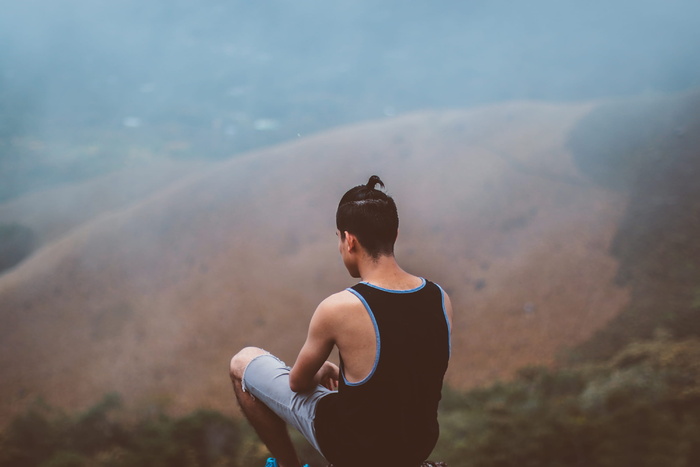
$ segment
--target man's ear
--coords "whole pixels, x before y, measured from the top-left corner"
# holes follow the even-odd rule
[[[353,234],[347,231],[344,232],[345,237],[345,241],[349,252],[355,250],[358,244],[357,237]]]

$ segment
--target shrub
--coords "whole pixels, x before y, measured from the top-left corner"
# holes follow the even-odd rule
[[[446,405],[441,406],[441,438],[432,457],[446,461],[450,467],[605,466],[675,466],[680,467],[700,465],[700,448],[697,443],[700,427],[700,340],[694,339],[677,342],[665,339],[632,343],[610,360],[601,364],[556,370],[537,367],[523,369],[515,380],[460,394],[454,391],[447,391]]]
[[[10,423],[0,439],[0,467],[65,467],[89,465],[116,467],[211,467],[236,467],[240,435],[238,425],[234,420],[212,411],[201,410],[180,418],[173,419],[160,410],[134,422],[126,422],[114,412],[122,407],[119,396],[112,394],[105,397],[102,401],[80,414],[70,417],[38,400]]]

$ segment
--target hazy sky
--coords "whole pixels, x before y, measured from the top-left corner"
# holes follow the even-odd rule
[[[63,141],[65,146],[87,139],[91,130],[148,131],[152,139],[187,139],[199,157],[225,157],[243,150],[348,122],[390,116],[415,109],[458,107],[515,99],[562,101],[679,91],[700,86],[700,3],[696,0],[453,0],[449,1],[351,0],[50,0],[0,0],[0,139],[0,168],[27,148],[15,142],[17,137],[38,138],[45,142]],[[18,161],[7,168],[24,173]]]

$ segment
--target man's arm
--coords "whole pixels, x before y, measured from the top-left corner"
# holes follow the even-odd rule
[[[305,392],[313,389],[316,385],[320,384],[330,389],[336,389],[339,373],[338,367],[332,363],[326,361],[335,344],[334,332],[332,299],[329,297],[320,304],[312,317],[309,327],[307,338],[290,373],[290,388],[295,392]]]

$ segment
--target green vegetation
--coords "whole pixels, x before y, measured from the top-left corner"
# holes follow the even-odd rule
[[[654,340],[633,343],[607,362],[558,370],[539,368],[524,368],[515,381],[463,394],[447,393],[442,409],[442,436],[432,458],[444,460],[452,467],[605,466],[615,467],[634,466],[700,466],[700,385],[700,339],[673,342],[661,337]]]
[[[536,367],[522,369],[516,380],[462,393],[447,389],[441,407],[441,438],[431,458],[447,462],[450,467],[606,466],[613,467],[700,466],[700,350],[700,339],[674,341],[662,334],[653,339],[633,343],[605,362],[554,370]],[[157,409],[131,422],[119,415],[120,399],[112,394],[84,413],[71,417],[38,401],[10,424],[0,439],[0,466],[66,467],[71,466],[238,466],[263,465],[267,452],[246,425],[210,411],[201,411],[179,418],[172,418]],[[303,458],[315,466],[325,465],[297,436]]]
[[[120,416],[121,401],[117,395],[108,395],[99,403],[85,412],[72,417],[38,400],[10,423],[0,438],[0,467],[71,467],[94,466],[192,467],[225,466],[236,467],[243,464],[237,462],[241,449],[245,444],[238,422],[212,411],[201,410],[180,418],[171,418],[161,410],[155,410],[136,421],[127,421],[124,415]]]

